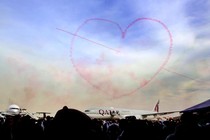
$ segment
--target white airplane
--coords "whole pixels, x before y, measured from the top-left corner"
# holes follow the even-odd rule
[[[52,114],[49,112],[37,112],[32,114],[42,114],[42,117],[38,117],[38,119],[46,119],[47,118],[47,114]]]
[[[13,104],[9,105],[9,107],[5,110],[7,111],[1,111],[0,114],[3,116],[9,116],[24,115],[28,115],[32,117],[32,115],[26,111],[26,109],[21,108],[17,105],[16,104]]]
[[[181,111],[173,111],[163,112],[159,112],[159,99],[155,106],[153,110],[153,111],[144,110],[126,109],[122,108],[104,107],[100,107],[90,108],[84,111],[85,114],[92,118],[101,119],[125,119],[131,117],[135,117],[137,119],[146,119],[150,116],[152,116],[154,118],[158,116],[163,115],[179,112]]]
[[[5,110],[7,111],[1,111],[1,114],[4,115],[8,115],[12,116],[19,115],[21,113],[21,109],[18,105],[14,104],[13,104],[9,105],[9,107]]]

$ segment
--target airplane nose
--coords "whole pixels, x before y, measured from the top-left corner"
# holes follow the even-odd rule
[[[13,104],[9,106],[7,112],[12,115],[16,115],[20,113],[20,107],[17,105]]]

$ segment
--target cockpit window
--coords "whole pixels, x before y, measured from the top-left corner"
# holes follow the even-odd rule
[[[9,108],[11,109],[15,109],[19,110],[19,108]]]

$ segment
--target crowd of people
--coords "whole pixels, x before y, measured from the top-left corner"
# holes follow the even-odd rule
[[[83,139],[92,140],[154,140],[152,139],[159,140],[210,140],[210,115],[207,113],[185,113],[181,114],[180,118],[176,119],[160,120],[141,120],[133,118],[114,120],[106,120],[92,119],[88,116],[82,112],[76,109],[70,108],[66,106],[56,112],[55,116],[52,117],[48,116],[44,118],[35,119],[28,115],[20,116],[22,115],[10,116],[6,116],[3,120],[3,117],[0,122],[0,140],[53,140],[55,139],[60,140],[85,140]]]

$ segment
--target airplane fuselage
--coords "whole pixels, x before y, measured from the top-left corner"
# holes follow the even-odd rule
[[[153,111],[139,110],[128,109],[114,108],[110,108],[106,107],[108,108],[93,108],[85,110],[85,113],[92,118],[107,119],[120,119],[125,118],[130,116],[134,116],[138,119],[142,119],[145,117],[141,115],[145,115],[143,114],[157,113]]]

